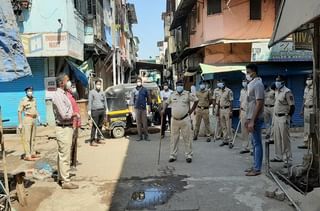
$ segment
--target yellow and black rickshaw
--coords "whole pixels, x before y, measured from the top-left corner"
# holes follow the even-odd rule
[[[114,138],[120,138],[124,136],[126,129],[133,127],[135,124],[135,119],[134,110],[131,105],[131,94],[137,84],[122,84],[120,85],[112,86],[106,89],[105,94],[106,94],[107,104],[108,109],[106,112],[106,117],[105,126],[106,128]],[[148,123],[152,123],[153,119],[154,113],[157,112],[159,106],[161,102],[160,97],[160,89],[156,83],[145,83],[143,86],[148,89],[150,96],[151,96],[152,104],[151,109],[149,106],[147,107],[148,113]]]

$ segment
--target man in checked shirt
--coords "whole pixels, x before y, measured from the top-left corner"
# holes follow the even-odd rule
[[[58,171],[59,177],[58,179],[61,184],[62,189],[79,189],[78,185],[76,185],[70,182],[70,176],[68,172],[70,169],[70,154],[72,141],[73,129],[72,120],[73,112],[72,105],[66,93],[67,89],[67,84],[70,78],[64,73],[60,73],[56,79],[57,85],[57,89],[53,97],[53,108],[55,117],[56,125],[56,135],[58,147]]]

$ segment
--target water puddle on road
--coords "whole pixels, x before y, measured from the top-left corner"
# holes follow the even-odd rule
[[[173,192],[172,191],[168,191],[157,188],[149,188],[143,191],[134,192],[131,197],[131,199],[128,204],[127,209],[142,209],[155,207],[157,205],[161,205],[166,203],[173,194]]]
[[[131,191],[129,200],[125,209],[128,210],[155,210],[157,205],[162,205],[166,204],[173,195],[177,193],[181,192],[185,190],[184,188],[188,183],[182,180],[186,178],[185,176],[169,176],[165,177],[146,178],[138,180],[132,181],[134,185],[126,191]]]

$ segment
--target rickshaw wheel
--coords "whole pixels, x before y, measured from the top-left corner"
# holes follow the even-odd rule
[[[125,129],[122,127],[116,127],[112,130],[112,134],[114,138],[122,138],[125,134]]]

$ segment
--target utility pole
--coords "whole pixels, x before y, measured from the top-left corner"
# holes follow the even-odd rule
[[[113,85],[116,85],[117,83],[117,54],[116,37],[116,4],[116,0],[112,0],[112,28],[111,26],[112,32],[112,39],[113,57]]]

